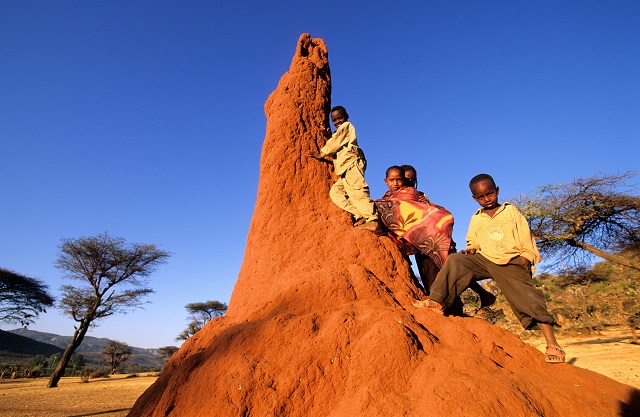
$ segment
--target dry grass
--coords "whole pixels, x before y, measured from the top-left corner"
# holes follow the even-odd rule
[[[79,377],[62,378],[57,388],[51,389],[46,389],[47,379],[32,379],[0,380],[0,416],[7,417],[85,417],[94,416],[105,417],[126,416],[139,396],[156,380],[155,376],[141,376],[128,379],[126,375],[115,375],[109,378],[92,379],[87,383],[82,383]]]

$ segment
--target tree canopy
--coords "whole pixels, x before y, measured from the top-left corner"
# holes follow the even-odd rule
[[[133,351],[129,345],[125,343],[116,341],[111,341],[107,345],[103,347],[102,352],[106,357],[106,361],[110,366],[110,374],[115,374],[119,368],[123,368],[126,362],[130,357],[132,355]]]
[[[47,291],[48,287],[40,281],[34,278],[27,277],[5,269],[0,268],[0,321],[11,323],[18,323],[25,327],[34,322],[37,317],[40,313],[46,312],[46,307],[52,307],[55,300]]]
[[[185,308],[188,312],[193,320],[205,324],[213,318],[224,315],[228,307],[226,304],[216,300],[208,300],[210,301],[190,303],[185,306]]]
[[[188,303],[185,307],[189,314],[188,319],[192,320],[191,321],[183,332],[179,334],[176,340],[186,340],[202,328],[207,322],[216,317],[224,315],[228,307],[226,304],[216,300],[207,300],[209,301],[202,302]]]
[[[168,359],[180,349],[176,346],[163,346],[165,347],[160,347],[159,349],[161,356],[167,359]]]
[[[73,239],[63,239],[56,266],[64,272],[66,278],[79,281],[78,285],[66,285],[62,287],[63,296],[58,306],[77,323],[74,334],[49,382],[49,387],[55,387],[63,374],[72,353],[81,343],[88,329],[94,321],[119,313],[125,313],[131,309],[141,307],[144,297],[154,292],[148,285],[147,279],[156,269],[159,264],[164,263],[171,254],[157,248],[152,244],[129,244],[122,238],[103,233],[96,236]]]
[[[636,174],[632,172],[614,175],[598,174],[588,178],[578,178],[567,184],[540,186],[536,194],[520,196],[513,200],[530,223],[531,230],[536,239],[541,252],[555,260],[554,266],[563,265],[567,267],[584,263],[587,252],[621,265],[640,270],[640,264],[632,259],[615,254],[624,250],[637,250],[640,246],[640,199],[637,195],[637,187],[627,183]]]

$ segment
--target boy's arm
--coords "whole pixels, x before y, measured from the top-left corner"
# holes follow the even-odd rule
[[[314,158],[317,159],[322,160],[326,160],[328,159],[321,155],[321,153],[313,150],[310,150],[309,152],[309,156]]]
[[[521,249],[521,256],[526,259],[532,264],[540,262],[541,258],[534,238],[530,230],[529,225],[525,217],[514,207],[514,216],[515,218],[517,231]]]
[[[351,137],[353,129],[350,128],[351,124],[348,122],[344,122],[336,131],[320,150],[319,154],[319,158],[323,158],[327,156],[333,157],[340,149],[348,143]]]
[[[328,161],[332,160],[332,158],[328,158],[324,156],[319,152],[314,150],[309,150],[309,156],[314,158],[316,159]],[[327,127],[325,131],[326,137],[329,137],[328,141],[330,140],[332,136],[330,128]],[[325,145],[326,147],[326,142]]]
[[[418,197],[418,201],[425,204],[431,204],[431,202],[426,195],[426,194],[420,191],[419,192]]]
[[[471,254],[476,253],[479,249],[479,245],[476,232],[475,233],[476,227],[474,227],[476,216],[475,214],[471,219],[470,223],[466,237],[466,241],[467,245],[465,249],[460,252],[466,254]]]

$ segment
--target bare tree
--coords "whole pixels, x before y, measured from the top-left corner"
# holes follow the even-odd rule
[[[637,187],[628,185],[627,181],[636,175],[632,172],[614,175],[597,174],[589,178],[579,178],[568,184],[541,186],[535,195],[523,195],[513,200],[528,220],[541,252],[557,261],[555,265],[579,265],[585,262],[585,251],[620,265],[640,270],[640,263],[628,257],[623,257],[616,253],[626,249],[637,250],[640,246],[640,197],[636,196]]]
[[[157,249],[154,244],[127,244],[123,238],[113,237],[105,233],[92,237],[86,237],[75,239],[64,239],[60,248],[61,253],[55,266],[65,272],[65,277],[82,282],[76,286],[66,285],[62,287],[63,297],[59,304],[65,313],[70,315],[77,324],[73,335],[49,381],[48,388],[56,387],[65,370],[73,352],[81,343],[89,328],[94,321],[119,313],[125,313],[131,309],[141,307],[143,298],[154,292],[148,285],[147,279],[155,270],[158,265],[165,262],[170,255],[165,251]]]
[[[52,307],[55,300],[47,291],[47,286],[37,279],[24,276],[8,270],[0,268],[0,321],[11,323],[18,323],[25,327],[34,322],[37,317],[40,313],[46,312],[46,307]]]
[[[106,361],[110,366],[110,374],[115,374],[119,368],[124,368],[125,363],[129,359],[133,352],[130,346],[125,343],[116,341],[111,341],[110,343],[103,347],[102,352],[107,358]]]
[[[186,340],[202,328],[207,322],[216,317],[224,315],[228,307],[226,304],[216,300],[208,300],[210,301],[191,303],[187,304],[185,308],[189,313],[188,318],[192,320],[184,331],[177,336],[176,340]]]

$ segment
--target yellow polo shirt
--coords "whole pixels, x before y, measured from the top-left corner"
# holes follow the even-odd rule
[[[492,218],[481,208],[472,216],[466,238],[468,250],[472,248],[490,261],[503,266],[516,256],[522,256],[526,258],[533,264],[541,261],[540,255],[526,219],[515,206],[504,202]]]

